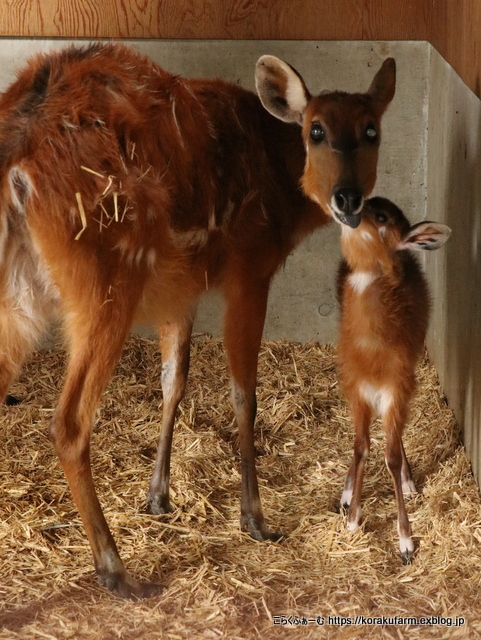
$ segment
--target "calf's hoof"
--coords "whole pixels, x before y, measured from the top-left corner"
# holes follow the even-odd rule
[[[413,541],[411,537],[400,537],[400,556],[404,565],[411,564],[413,560],[414,549],[414,545]]]

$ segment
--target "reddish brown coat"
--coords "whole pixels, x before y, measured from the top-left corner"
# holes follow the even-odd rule
[[[341,244],[344,257],[338,273],[338,295],[341,311],[338,363],[341,382],[348,398],[355,431],[354,455],[345,483],[340,505],[348,508],[348,526],[352,531],[360,524],[364,464],[370,450],[369,427],[372,414],[379,414],[386,430],[386,462],[393,479],[398,509],[398,529],[402,562],[411,562],[414,547],[411,537],[411,529],[404,504],[403,493],[413,493],[415,488],[402,442],[402,433],[407,419],[409,403],[416,387],[415,367],[423,349],[429,319],[430,295],[426,279],[418,262],[408,249],[437,249],[449,238],[450,229],[437,223],[423,222],[411,227],[399,208],[385,198],[373,198],[365,203],[360,225],[355,230],[343,227]]]

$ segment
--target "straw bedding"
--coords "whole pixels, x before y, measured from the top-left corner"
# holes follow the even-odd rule
[[[199,336],[193,341],[191,377],[174,436],[172,468],[172,501],[178,508],[169,516],[152,516],[145,512],[145,496],[153,464],[160,421],[160,359],[155,341],[132,336],[106,393],[93,434],[92,463],[100,500],[129,572],[137,577],[166,584],[162,596],[142,602],[122,602],[97,585],[88,544],[48,436],[48,423],[60,389],[64,367],[64,354],[57,350],[39,352],[32,358],[12,391],[22,399],[20,406],[1,409],[0,427],[0,639],[22,638],[141,639],[183,639],[372,638],[481,638],[481,512],[479,494],[459,439],[452,413],[445,404],[435,373],[426,359],[419,365],[419,387],[404,440],[419,493],[407,502],[416,545],[415,563],[404,567],[398,556],[393,488],[384,463],[382,427],[376,423],[372,431],[372,451],[367,467],[363,498],[364,524],[355,534],[345,530],[345,516],[336,510],[352,451],[352,426],[336,380],[334,347],[283,342],[264,342],[260,359],[256,440],[261,495],[268,524],[287,535],[280,543],[257,543],[239,530],[240,477],[237,434],[230,404],[225,360],[220,342]],[[370,626],[368,617],[423,616],[466,617],[463,627],[398,625]],[[365,616],[355,624],[341,626],[327,617]],[[286,622],[296,623],[304,617],[312,622],[298,626]],[[325,617],[324,627],[317,626],[317,616]]]

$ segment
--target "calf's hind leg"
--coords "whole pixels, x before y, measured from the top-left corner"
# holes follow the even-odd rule
[[[408,412],[404,409],[396,409],[396,405],[392,405],[383,417],[383,421],[386,431],[386,464],[392,477],[397,505],[398,517],[397,526],[399,538],[399,546],[401,558],[404,564],[408,564],[412,562],[414,547],[411,529],[403,497],[403,466],[405,459],[405,455],[402,440],[402,433]]]
[[[341,498],[341,507],[348,508],[347,526],[349,530],[354,530],[358,528],[361,520],[361,500],[363,484],[363,479],[365,463],[370,451],[369,427],[372,416],[372,409],[370,405],[357,394],[350,401],[351,411],[355,433],[353,458],[345,481],[343,492]]]

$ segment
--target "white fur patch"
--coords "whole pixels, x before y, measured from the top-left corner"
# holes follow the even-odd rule
[[[401,536],[400,535],[399,542],[399,546],[401,554],[408,552],[411,554],[414,552],[414,544],[412,538]]]
[[[348,276],[348,280],[351,286],[355,291],[359,293],[363,293],[370,284],[375,280],[377,276],[373,272],[367,271],[356,271]]]
[[[381,237],[384,238],[386,234],[386,227],[383,226],[378,229],[378,232]]]
[[[287,85],[286,92],[286,98],[289,105],[292,110],[303,114],[306,107],[307,103],[305,92],[301,82],[296,78],[297,81],[293,82],[289,80]]]
[[[20,211],[24,211],[24,202],[30,195],[33,189],[32,183],[29,175],[14,165],[9,172],[9,181],[13,205]],[[23,191],[22,198],[20,198],[20,191]]]
[[[123,568],[119,561],[117,554],[112,549],[102,550],[101,555],[104,565],[109,572],[114,573],[118,572],[120,573]]]
[[[410,554],[412,554],[414,550],[414,544],[412,538],[401,535],[399,529],[399,522],[397,528],[398,529],[399,541],[399,548],[401,554],[408,552]]]
[[[360,524],[361,520],[362,513],[361,508],[362,507],[358,506],[354,515],[354,519],[348,519],[347,524],[347,528],[349,531],[353,531],[357,530]]]
[[[412,495],[417,493],[417,490],[412,480],[402,481],[402,491],[404,495]]]
[[[286,94],[285,97],[290,109],[297,112],[302,116],[307,105],[307,99],[304,87],[301,81],[295,72],[284,61],[278,60],[278,63],[286,74],[287,78]]]
[[[334,194],[331,198],[331,201],[329,207],[334,218],[341,224],[343,224],[337,219],[337,215],[343,216],[345,214],[338,207],[335,199]],[[352,216],[357,214],[362,210],[364,203],[364,198],[361,198],[361,203],[359,207],[357,209],[352,212]]]
[[[332,196],[331,199],[329,206],[331,213],[335,219],[339,224],[343,224],[338,219],[337,215],[343,215],[341,211],[338,209],[334,196]],[[342,225],[343,227],[347,225]]]
[[[7,344],[6,350],[7,358],[9,351],[9,342],[17,341],[20,335],[25,346],[33,348],[36,341],[45,333],[49,320],[53,317],[58,299],[58,292],[51,282],[49,271],[36,250],[34,244],[26,226],[25,217],[17,212],[11,213],[17,217],[15,228],[9,229],[4,210],[1,214],[0,230],[2,247],[2,264],[5,275],[5,313],[0,314],[0,332]]]
[[[352,488],[348,488],[348,489],[344,488],[344,489],[341,496],[340,502],[341,506],[347,505],[351,505],[350,504],[352,498],[353,492]]]
[[[389,409],[393,401],[393,395],[390,389],[386,387],[377,388],[366,382],[362,382],[359,386],[359,393],[364,400],[382,417],[384,416]]]
[[[163,363],[161,373],[161,379],[163,394],[168,395],[174,383],[176,370],[175,364],[175,360],[171,361],[167,361]]]
[[[245,390],[237,383],[235,379],[231,379],[231,400],[235,411],[241,410],[245,407],[247,399],[246,398]]]
[[[372,242],[373,240],[373,238],[369,231],[368,231],[364,229],[361,232],[361,237],[368,242]]]

